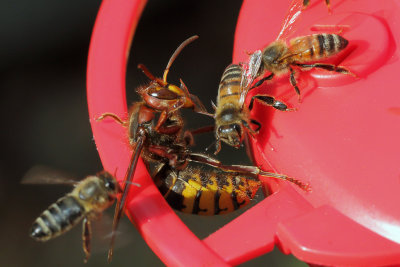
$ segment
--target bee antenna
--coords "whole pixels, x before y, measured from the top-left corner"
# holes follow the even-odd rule
[[[176,58],[180,53],[183,49],[185,47],[189,44],[195,40],[199,38],[200,37],[196,35],[187,39],[183,42],[181,44],[175,51],[171,57],[164,72],[163,77],[163,81],[166,82],[167,82],[167,76],[170,68]]]

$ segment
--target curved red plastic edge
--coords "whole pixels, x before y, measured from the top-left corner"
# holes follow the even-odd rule
[[[125,85],[126,64],[131,40],[139,18],[145,5],[146,1],[103,0],[92,35],[88,59],[87,78],[87,92],[90,120],[95,141],[104,169],[116,174],[117,179],[121,182],[128,166],[130,157],[132,152],[129,147],[127,138],[126,129],[117,124],[113,120],[95,121],[103,112],[112,112],[123,118],[127,118],[127,110],[125,94],[126,90]],[[201,242],[181,221],[167,204],[154,185],[145,168],[143,163],[140,161],[135,173],[134,182],[139,183],[141,187],[133,187],[128,197],[127,204],[127,214],[137,227],[148,244],[164,263],[170,266],[225,266],[226,264],[221,258]]]

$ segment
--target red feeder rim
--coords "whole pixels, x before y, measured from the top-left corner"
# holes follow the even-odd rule
[[[360,77],[356,78],[314,70],[302,73],[298,79],[304,101],[299,105],[286,76],[265,84],[254,93],[269,93],[284,101],[298,106],[298,112],[282,113],[256,104],[253,116],[263,123],[263,128],[252,144],[255,160],[263,167],[279,167],[278,171],[309,182],[313,189],[313,193],[305,193],[286,183],[269,183],[270,188],[276,192],[204,240],[200,240],[184,225],[167,204],[151,180],[142,162],[137,166],[134,181],[142,187],[132,187],[126,206],[127,213],[153,251],[169,266],[235,265],[270,251],[277,243],[284,252],[293,254],[303,261],[324,265],[368,266],[400,264],[400,193],[399,162],[400,156],[400,93],[398,89],[396,73],[400,67],[396,45],[400,38],[399,2],[393,1],[354,0],[350,1],[332,1],[332,15],[329,15],[322,1],[313,1],[300,17],[288,38],[313,33],[316,24],[346,26],[341,34],[350,41],[350,47],[335,61],[347,67]],[[103,0],[92,35],[88,61],[87,88],[90,120],[95,140],[104,168],[116,174],[118,180],[122,180],[132,152],[129,147],[125,129],[112,122],[96,122],[96,118],[105,112],[113,112],[123,118],[127,116],[125,79],[126,65],[131,39],[146,1]],[[288,8],[288,3],[284,1],[244,0],[236,32],[233,62],[246,61],[246,52],[260,49],[277,37]]]

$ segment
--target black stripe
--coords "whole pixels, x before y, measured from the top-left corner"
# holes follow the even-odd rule
[[[239,80],[241,79],[241,73],[235,73],[237,72],[233,73],[226,74],[226,77],[224,73],[223,78],[224,79],[220,81],[223,82],[229,79],[233,79],[235,78]]]
[[[332,34],[328,34],[329,51],[330,52],[334,52],[335,48],[335,43],[334,38]]]
[[[187,206],[183,204],[184,202],[184,198],[182,195],[183,189],[184,191],[185,185],[179,180],[177,178],[174,184],[171,188],[171,191],[165,199],[173,209],[179,210],[181,211],[185,209],[186,207]]]
[[[158,185],[158,189],[163,196],[163,197],[167,197],[166,196],[170,189],[166,184],[164,181],[160,181],[162,182]]]
[[[222,211],[220,208],[219,203],[220,197],[220,193],[218,189],[216,192],[215,190],[214,199],[214,214],[217,215]]]
[[[53,206],[51,206],[48,210],[52,216],[53,218],[60,227],[62,231],[64,229],[69,225],[67,219],[61,211],[59,207],[58,209]],[[57,205],[56,203],[53,205]]]
[[[240,95],[240,93],[233,93],[229,94],[226,94],[221,96],[220,99],[227,97],[236,95]]]
[[[234,64],[230,64],[232,65],[227,66],[225,70],[223,75],[228,72],[235,71],[240,71],[243,69],[239,66],[241,65]]]
[[[309,48],[310,46],[310,57],[312,58],[314,56],[314,52],[313,41],[314,38],[309,37],[308,39],[307,37],[308,43]]]
[[[219,90],[220,90],[225,87],[231,86],[231,87],[235,86],[239,86],[241,82],[239,81],[222,81],[220,84]]]
[[[222,191],[224,185],[229,185],[226,178],[226,173],[224,172],[219,172],[217,173],[216,174],[216,178],[217,186],[218,190],[215,192],[214,199],[214,204],[215,204],[214,208],[214,212],[215,214],[219,214],[221,211],[225,211],[228,209],[226,208],[221,209],[219,203],[220,198],[221,194],[220,191]]]
[[[320,34],[317,35],[317,36],[319,44],[319,55],[322,56],[323,56],[324,52],[324,36]]]
[[[56,203],[60,209],[62,214],[71,225],[75,225],[78,220],[81,219],[84,211],[84,208],[71,196],[67,196],[58,200]]]
[[[338,35],[340,41],[340,45],[339,50],[342,50],[347,47],[348,43],[348,40]]]
[[[198,214],[200,212],[207,212],[207,209],[201,209],[199,205],[200,204],[200,200],[202,195],[202,191],[201,189],[197,191],[194,201],[193,205],[192,214]]]
[[[237,196],[235,191],[233,190],[231,194],[231,198],[234,209],[235,210],[236,210],[240,208],[240,205],[237,200]]]
[[[55,226],[50,220],[47,215],[43,213],[40,217],[41,217],[43,221],[49,229],[51,231],[51,235],[55,235],[54,234],[59,232],[59,230],[56,224]]]

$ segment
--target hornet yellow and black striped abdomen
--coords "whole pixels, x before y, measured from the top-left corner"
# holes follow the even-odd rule
[[[255,177],[248,177],[242,174],[217,170],[213,170],[190,167],[178,172],[173,171],[165,164],[157,173],[155,180],[160,191],[171,206],[175,209],[187,213],[202,215],[214,215],[228,213],[238,209],[246,205],[254,198],[255,194],[260,186],[260,182],[252,179]]]

